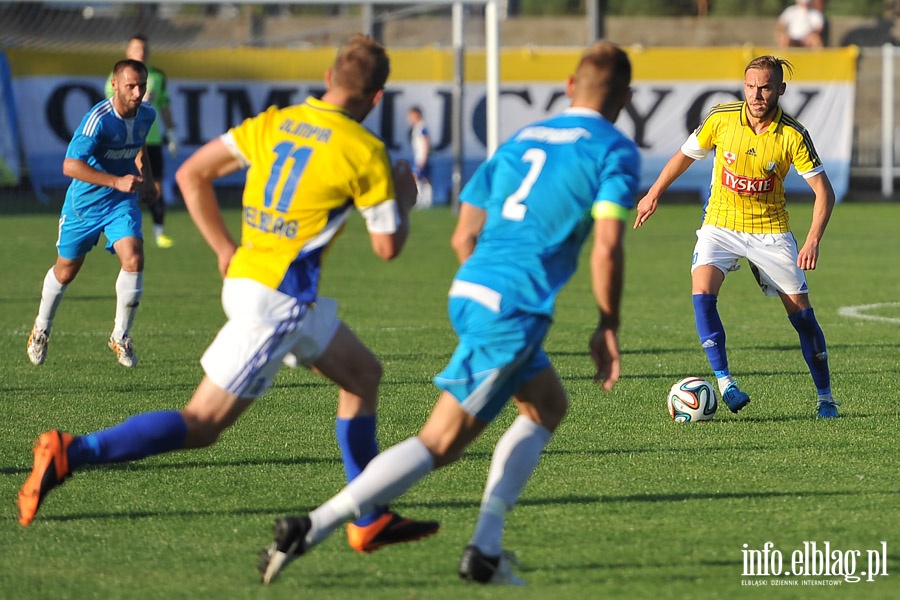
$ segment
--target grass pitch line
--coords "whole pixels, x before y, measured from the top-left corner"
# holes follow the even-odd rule
[[[900,317],[887,317],[883,316],[866,314],[866,311],[874,310],[879,308],[888,307],[895,307],[900,306],[900,302],[885,302],[883,303],[878,303],[843,307],[839,308],[838,313],[842,316],[853,318],[883,322],[896,323],[900,324]]]

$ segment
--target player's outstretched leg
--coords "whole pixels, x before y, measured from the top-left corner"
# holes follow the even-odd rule
[[[73,439],[73,435],[55,430],[51,430],[40,435],[35,442],[33,451],[34,459],[32,472],[23,485],[18,494],[18,520],[24,526],[28,526],[33,520],[41,503],[49,492],[63,483],[71,473],[68,461],[67,450]]]
[[[112,427],[82,436],[75,436],[55,430],[44,433],[35,441],[33,470],[18,495],[19,519],[23,526],[30,524],[43,500],[50,491],[61,484],[75,471],[87,464],[96,465],[138,460],[150,456],[184,448],[187,432],[187,425],[179,411],[160,411],[135,415]]]

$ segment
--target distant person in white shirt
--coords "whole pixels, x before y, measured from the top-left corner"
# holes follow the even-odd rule
[[[427,125],[424,120],[421,108],[413,105],[407,112],[407,121],[410,126],[409,139],[412,152],[412,170],[416,180],[418,192],[417,208],[429,208],[432,203],[432,189],[430,181],[430,159],[431,143]]]
[[[796,0],[795,4],[786,8],[779,17],[776,29],[776,41],[780,47],[797,47],[820,48],[824,45],[822,36],[825,25],[825,18],[822,12],[811,6],[811,0]]]

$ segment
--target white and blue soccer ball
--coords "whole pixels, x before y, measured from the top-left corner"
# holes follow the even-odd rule
[[[667,406],[670,417],[677,422],[684,422],[707,421],[713,418],[717,409],[717,399],[715,390],[710,382],[698,377],[687,377],[672,385],[667,396]]]

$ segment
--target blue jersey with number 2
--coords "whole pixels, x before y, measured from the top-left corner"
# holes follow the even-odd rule
[[[462,191],[460,200],[486,211],[486,221],[472,255],[459,269],[455,279],[487,287],[500,294],[500,311],[552,315],[556,296],[575,271],[581,247],[592,229],[593,215],[606,204],[626,210],[633,207],[639,182],[640,156],[636,145],[597,112],[585,109],[571,108],[562,114],[523,128],[501,146],[490,160],[482,164]]]

